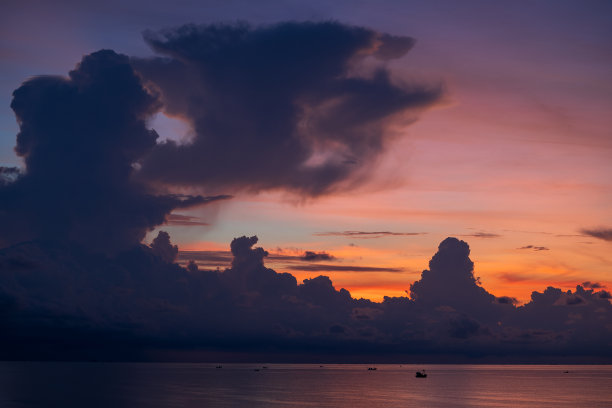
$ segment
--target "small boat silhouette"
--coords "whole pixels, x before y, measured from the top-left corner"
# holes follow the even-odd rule
[[[377,368],[375,367],[368,367],[369,372],[370,371],[373,370],[377,370]]]
[[[221,369],[222,367],[223,366],[219,365],[215,367],[218,369]]]
[[[426,375],[425,370],[421,370],[423,371],[417,371],[416,374],[416,378],[425,378],[427,377],[427,373]]]

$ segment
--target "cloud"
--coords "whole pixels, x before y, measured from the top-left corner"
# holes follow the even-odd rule
[[[586,281],[582,283],[581,286],[588,289],[599,289],[604,288],[606,287],[598,282],[597,282]]]
[[[531,249],[535,251],[546,251],[550,249],[548,248],[543,246],[539,246],[527,245],[516,249],[522,250],[525,249]]]
[[[440,306],[449,306],[456,310],[471,316],[486,319],[490,318],[498,304],[496,297],[485,290],[479,283],[479,278],[474,277],[473,271],[474,267],[473,262],[469,259],[470,249],[466,242],[453,238],[447,238],[440,244],[437,252],[429,263],[429,270],[424,270],[421,275],[421,279],[410,285],[410,295],[417,303],[432,308]]]
[[[507,296],[500,296],[502,297],[497,297],[497,302],[501,304],[508,304],[517,305],[519,302],[516,298]]]
[[[159,231],[157,236],[152,242],[150,246],[154,254],[167,263],[172,263],[176,260],[178,253],[178,246],[172,245],[170,241],[170,237],[168,233],[164,231]]]
[[[202,221],[197,217],[180,214],[176,214],[172,213],[174,214],[169,214],[166,218],[166,225],[181,226],[209,226],[210,224],[206,222]]]
[[[257,246],[257,237],[238,237],[231,242],[231,265],[223,271],[200,270],[192,264],[186,269],[168,261],[177,253],[167,234],[161,232],[151,246],[140,245],[112,256],[88,253],[78,247],[40,241],[20,244],[0,250],[0,321],[4,334],[0,340],[0,358],[67,358],[156,359],[175,349],[184,352],[203,350],[213,356],[218,352],[264,355],[267,361],[290,360],[299,354],[308,360],[360,361],[366,353],[371,360],[391,361],[399,355],[414,356],[422,361],[440,355],[455,362],[477,355],[484,361],[529,361],[530,357],[594,356],[601,361],[612,359],[609,348],[612,310],[609,293],[577,286],[574,292],[549,287],[543,292],[533,292],[531,302],[517,308],[513,298],[493,296],[480,286],[474,275],[468,244],[455,238],[444,239],[419,280],[410,286],[411,297],[386,297],[382,303],[353,298],[347,290],[336,288],[329,277],[319,276],[300,283],[289,273],[278,273],[264,265],[268,252]]]
[[[233,258],[231,251],[179,251],[178,256],[178,261],[184,261],[193,260],[204,263],[217,263],[230,264]]]
[[[385,272],[398,273],[403,272],[403,268],[394,268],[376,267],[362,266],[340,265],[318,264],[311,265],[295,265],[289,266],[289,269],[299,271],[308,271],[315,272],[319,271],[340,272]]]
[[[134,73],[128,57],[109,50],[102,50],[86,56],[67,77],[43,76],[29,79],[14,91],[11,105],[20,126],[15,150],[27,166],[24,172],[3,168],[0,186],[0,222],[3,226],[0,236],[0,245],[7,245],[33,239],[76,242],[95,251],[117,251],[138,244],[149,230],[164,222],[165,216],[175,209],[204,204],[224,197],[208,197],[173,194],[158,194],[148,185],[134,180],[135,167],[139,160],[156,145],[157,133],[146,126],[146,121],[162,107],[157,96],[144,88],[138,75]]]
[[[277,248],[275,253],[269,253],[266,257],[268,263],[273,265],[280,269],[291,269],[298,270],[307,262],[334,261],[338,260],[336,257],[326,252],[305,251],[300,255],[291,255],[285,254],[285,250]],[[218,267],[225,267],[230,264],[233,258],[231,251],[212,251],[179,251],[178,262],[183,265],[187,265],[186,262],[193,260],[200,267],[207,269],[214,269]],[[289,253],[299,253],[300,251],[296,249],[292,249]]]
[[[465,234],[460,236],[465,237],[484,238],[496,238],[501,237],[501,235],[493,233],[481,232],[477,232],[472,234]]]
[[[319,236],[343,236],[352,238],[365,239],[370,239],[381,238],[387,236],[414,236],[427,234],[422,232],[402,232],[380,231],[342,231],[340,232],[319,232],[312,235]]]
[[[325,252],[319,252],[319,253],[311,251],[305,251],[304,255],[299,258],[302,260],[311,262],[316,261],[328,261],[333,260],[336,258],[335,257]]]
[[[272,25],[254,27],[244,23],[182,26],[174,29],[144,33],[145,40],[161,58],[132,58],[132,64],[153,89],[160,91],[166,113],[183,118],[192,126],[195,135],[191,143],[181,144],[171,141],[156,145],[143,162],[139,175],[144,180],[171,185],[199,186],[210,191],[258,191],[280,189],[307,197],[313,197],[355,187],[366,180],[373,166],[395,137],[389,126],[412,122],[418,111],[437,102],[442,94],[439,86],[400,83],[384,65],[385,61],[402,57],[412,47],[413,39],[397,37],[360,27],[344,25],[336,22],[286,22]]]
[[[607,241],[612,241],[612,228],[608,228],[600,227],[602,228],[584,229],[579,230],[582,234]]]
[[[0,187],[2,187],[12,183],[16,181],[22,174],[19,168],[13,167],[4,167],[0,166]]]

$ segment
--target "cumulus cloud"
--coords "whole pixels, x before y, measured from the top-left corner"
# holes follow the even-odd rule
[[[596,228],[589,229],[587,228],[579,230],[582,234],[607,241],[612,241],[612,228],[608,228],[602,227],[600,228]]]
[[[154,254],[155,254],[166,263],[173,263],[176,259],[179,251],[177,245],[172,245],[170,241],[170,237],[168,233],[164,231],[159,231],[157,236],[152,242],[150,246]]]
[[[157,96],[146,90],[130,65],[129,58],[109,50],[102,50],[86,56],[67,77],[51,76],[35,77],[25,82],[14,92],[11,106],[15,113],[20,127],[15,150],[27,166],[23,174],[13,169],[2,168],[0,188],[0,222],[3,226],[0,236],[0,246],[35,239],[76,242],[97,251],[116,251],[139,243],[148,230],[164,222],[165,218],[173,209],[199,205],[224,197],[206,197],[185,195],[158,194],[147,185],[133,180],[134,167],[141,157],[156,145],[157,133],[146,126],[147,119],[161,108],[161,103]]]
[[[0,355],[4,358],[82,358],[145,359],[163,355],[164,350],[197,350],[265,353],[269,361],[298,355],[307,356],[310,361],[335,359],[358,361],[366,352],[370,358],[392,361],[399,355],[427,358],[441,354],[459,359],[474,356],[511,361],[539,356],[592,356],[610,360],[609,340],[612,328],[612,307],[609,293],[577,286],[575,291],[564,291],[551,287],[542,292],[533,292],[531,302],[517,307],[514,298],[493,296],[477,284],[467,243],[454,238],[444,240],[419,280],[411,285],[411,297],[386,297],[382,303],[353,298],[347,290],[336,288],[329,277],[319,276],[300,283],[290,274],[277,272],[265,266],[267,251],[257,246],[257,237],[239,237],[231,242],[231,265],[221,271],[201,270],[192,261],[185,269],[169,261],[177,252],[166,233],[161,233],[151,246],[141,245],[113,256],[85,253],[77,247],[41,242],[24,243],[0,251],[0,322],[4,334],[0,340]]]
[[[385,150],[395,135],[388,127],[414,120],[417,110],[433,105],[441,96],[441,87],[415,84],[401,84],[384,65],[384,61],[401,57],[412,47],[413,40],[406,37],[396,37],[361,27],[349,26],[334,22],[289,22],[256,27],[245,24],[188,25],[158,32],[147,31],[144,36],[147,42],[161,57],[132,60],[133,66],[161,95],[166,113],[186,120],[192,127],[195,135],[190,143],[182,144],[170,141],[157,145],[143,162],[140,176],[147,180],[175,185],[201,186],[211,191],[260,190],[281,189],[305,196],[316,196],[355,186],[367,178],[371,167]],[[371,61],[375,61],[376,69],[365,72]]]
[[[437,252],[429,263],[429,270],[424,270],[421,275],[421,279],[410,285],[410,296],[419,304],[423,304],[429,307],[448,306],[471,315],[479,315],[488,314],[498,304],[495,297],[480,286],[478,280],[473,273],[474,266],[469,257],[470,250],[466,242],[453,238],[447,238],[440,244]]]

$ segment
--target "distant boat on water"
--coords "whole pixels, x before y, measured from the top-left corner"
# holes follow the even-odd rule
[[[368,369],[369,371],[376,370],[378,369],[375,367],[368,367]]]
[[[416,374],[416,378],[425,378],[427,377],[427,373],[426,375],[425,370],[421,370],[423,371],[417,371]]]

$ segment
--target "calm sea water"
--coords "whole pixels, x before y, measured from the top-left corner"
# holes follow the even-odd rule
[[[204,407],[427,407],[572,407],[612,407],[612,366],[591,366],[451,365],[374,365],[378,370],[368,370],[366,365],[269,365],[265,368],[255,364],[224,364],[219,370],[212,364],[102,363],[0,362],[0,407],[63,407],[181,407],[185,408]],[[414,378],[417,369],[426,369],[428,379]]]

